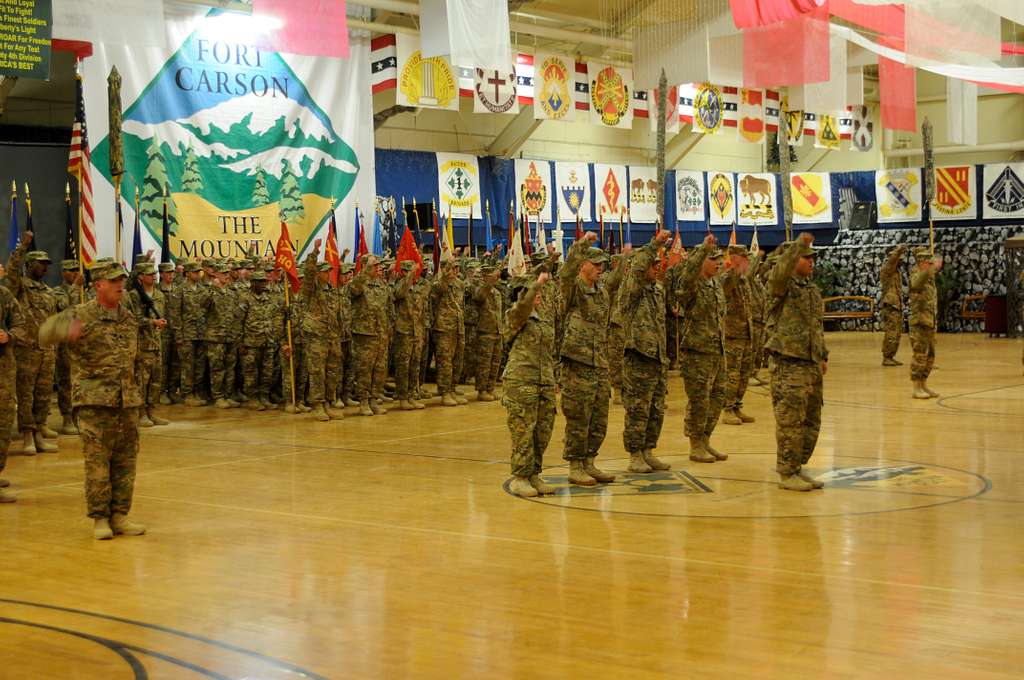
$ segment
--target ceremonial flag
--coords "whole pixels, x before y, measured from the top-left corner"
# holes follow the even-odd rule
[[[76,76],[76,112],[72,130],[68,168],[68,172],[76,178],[79,186],[79,201],[80,205],[78,242],[80,246],[82,264],[87,266],[96,258],[97,248],[92,200],[91,167],[91,154],[88,143],[81,74]]]
[[[432,210],[433,222],[434,240],[432,257],[435,274],[439,272],[441,247],[440,230],[437,210],[435,205],[432,200]]]
[[[508,233],[507,246],[510,253],[514,239],[516,238],[515,233],[515,225],[514,202],[510,202],[510,207],[508,215]]]
[[[605,234],[604,211],[601,209],[599,219],[599,232],[600,241],[603,248],[605,243]]]
[[[730,237],[728,245],[732,246],[737,244],[736,223],[734,222],[732,226]]]
[[[382,227],[380,219],[380,210],[375,208],[374,215],[374,221],[372,239],[372,248],[371,252],[376,256],[381,257],[383,254]]]
[[[137,187],[135,193],[135,199],[134,208],[135,206],[133,229],[133,238],[132,261],[133,265],[141,260],[142,252],[142,240],[140,227],[139,210],[139,195]]]
[[[584,233],[582,221],[578,216],[577,218],[575,228],[575,232],[574,237],[577,241],[583,237]]]
[[[364,217],[363,215],[359,214],[357,218],[357,231],[359,239],[358,241],[355,266],[355,271],[359,272],[361,268],[363,256],[369,254],[369,252],[365,237],[365,224],[363,223]]]
[[[454,256],[454,247],[453,224],[453,217],[451,209],[449,205],[449,211],[446,222],[445,235],[445,249]]]
[[[117,238],[118,244],[120,244],[123,237],[123,215],[121,201],[120,197],[117,197],[116,203],[115,218]],[[123,252],[115,252],[115,261],[119,261],[123,266],[124,264]]]
[[[329,278],[331,286],[337,288],[340,276],[340,256],[337,247],[337,228],[335,212],[332,204],[327,241],[325,247],[325,261],[331,265],[330,277]]]
[[[295,261],[295,257],[286,223],[282,219],[280,229],[280,235],[276,246],[275,257],[275,269],[280,269],[286,274],[290,282],[293,293],[297,293],[301,286]]]
[[[17,217],[17,191],[16,182],[12,179],[12,195],[11,199],[10,230],[8,248],[8,254],[12,253],[17,248],[19,236]]]
[[[670,268],[681,262],[683,258],[684,250],[681,241],[681,237],[677,227],[674,237],[667,263],[668,268]]]
[[[168,263],[172,262],[169,243],[170,243],[170,225],[168,207],[168,189],[165,184],[162,212],[161,243],[161,263]],[[138,220],[138,191],[136,191],[137,198],[136,201],[136,214]]]
[[[70,190],[70,184],[66,183],[65,203],[66,213],[66,238],[64,255],[64,259],[78,259],[78,250],[76,244],[74,225],[72,214]]]
[[[510,276],[518,276],[524,273],[526,269],[526,264],[520,237],[520,233],[518,229],[513,228],[506,268]]]
[[[354,236],[354,242],[352,250],[354,262],[358,263],[358,259],[360,252],[360,245],[363,240],[361,232],[362,230],[360,214],[358,204],[356,204],[355,209]]]
[[[492,223],[490,211],[489,200],[485,201],[486,221],[485,220],[486,227],[486,251],[493,254],[494,246],[492,232]]]
[[[473,216],[472,205],[470,208],[470,213],[467,224],[467,244],[469,251],[470,256],[474,256],[473,245],[473,240],[472,236],[473,230]]]
[[[403,234],[397,252],[396,261],[393,267],[395,272],[401,271],[401,266],[402,262],[407,261],[415,262],[417,266],[416,273],[417,278],[421,275],[423,267],[423,261],[422,256],[412,236],[410,230],[406,229]]]
[[[543,217],[538,214],[537,221],[537,230],[536,234],[537,240],[538,252],[542,253],[546,251],[547,241],[544,226]]]
[[[750,253],[758,253],[760,250],[758,239],[757,225],[755,225],[752,237],[750,248]]]

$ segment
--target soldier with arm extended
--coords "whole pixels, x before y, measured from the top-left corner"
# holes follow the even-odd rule
[[[432,285],[431,295],[434,306],[434,320],[432,337],[435,358],[437,386],[444,406],[455,406],[466,403],[465,399],[455,393],[455,363],[460,334],[464,333],[463,320],[463,289],[459,276],[459,265],[455,260],[450,259],[441,265],[441,271],[436,274]]]
[[[337,310],[332,302],[327,280],[330,268],[328,263],[318,263],[321,241],[317,239],[311,252],[303,264],[304,272],[300,294],[304,312],[302,328],[305,345],[305,363],[309,382],[308,391],[308,403],[316,420],[322,422],[344,418],[343,413],[328,407],[327,396],[328,365],[329,357],[332,353],[332,345],[338,345],[337,338],[330,335],[337,317]]]
[[[621,285],[629,268],[629,261],[632,251],[632,246],[628,245],[623,248],[623,252],[612,256],[611,261],[612,270],[608,277],[608,289],[611,309],[609,322],[608,339],[609,374],[613,397],[613,403],[621,404],[622,370],[622,359],[624,352],[624,344],[625,338],[617,300],[622,287]]]
[[[880,312],[884,335],[882,347],[883,366],[898,366],[903,364],[894,358],[899,348],[903,324],[902,283],[902,277],[899,266],[906,249],[906,245],[900,245],[891,251],[881,269],[880,278],[882,286],[882,296]]]
[[[812,457],[820,429],[823,398],[823,377],[828,367],[828,350],[825,344],[823,329],[823,308],[819,288],[811,281],[814,265],[813,237],[808,233],[802,233],[797,241],[789,245],[779,257],[767,282],[771,311],[769,336],[766,347],[772,356],[771,392],[776,426],[777,456],[777,471],[780,476],[779,488],[797,491],[808,491],[823,485],[801,469]]]
[[[59,345],[56,351],[55,365],[58,407],[62,417],[62,424],[59,432],[63,435],[78,435],[78,429],[74,422],[72,407],[71,368],[67,346]],[[57,306],[56,311],[60,312],[82,302],[84,281],[79,271],[79,262],[73,259],[66,259],[61,262],[62,283],[54,291],[57,298]]]
[[[380,261],[374,255],[364,255],[360,269],[348,286],[352,303],[352,349],[355,378],[356,399],[360,402],[360,414],[364,416],[382,415],[387,412],[384,406],[373,397],[382,393],[386,371],[381,371],[380,358],[387,353],[388,313],[389,296],[386,284],[383,280]]]
[[[495,401],[494,393],[496,378],[496,367],[500,364],[502,343],[500,338],[501,312],[500,293],[495,289],[501,274],[494,265],[488,264],[480,268],[480,279],[473,288],[472,301],[476,308],[475,341],[476,352],[474,385],[477,391],[477,401]]]
[[[752,423],[756,420],[742,411],[742,403],[752,371],[754,349],[753,296],[748,278],[749,268],[749,255],[744,245],[729,245],[726,253],[728,268],[720,277],[726,301],[726,312],[724,320],[726,355],[726,372],[725,397],[722,419],[723,423],[734,425]]]
[[[414,287],[416,263],[408,259],[399,265],[401,276],[394,284],[395,318],[393,342],[394,352],[394,370],[396,398],[402,410],[416,410],[409,387],[415,385],[413,374],[419,372],[418,347],[416,343],[416,326],[420,323],[417,293]]]
[[[942,265],[941,258],[934,257],[928,248],[919,248],[914,251],[916,267],[910,278],[910,338],[913,355],[911,366],[911,377],[914,386],[912,396],[919,399],[936,398],[939,394],[931,390],[926,384],[934,364],[935,354],[935,336],[937,325],[937,299],[936,276]]]

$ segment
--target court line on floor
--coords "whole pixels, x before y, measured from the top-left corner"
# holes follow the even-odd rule
[[[135,494],[136,498],[246,513],[257,513],[295,519],[347,524],[371,528],[462,538],[470,538],[551,548],[559,548],[604,554],[660,560],[750,571],[784,574],[802,578],[813,577],[873,585],[898,587],[975,596],[1018,599],[1024,601],[1024,594],[966,590],[942,586],[875,579],[801,570],[756,566],[737,563],[597,547],[520,538],[471,533],[442,529],[416,527],[387,523],[272,510],[264,508],[246,507],[156,496]]]
[[[957,399],[982,394],[1020,387],[1024,386],[1024,383],[1008,385],[971,392],[941,397],[936,402],[938,406],[962,414],[995,416],[1007,418],[1012,418],[1020,415],[1011,413],[999,413],[967,409],[950,406],[945,403],[948,400]]]

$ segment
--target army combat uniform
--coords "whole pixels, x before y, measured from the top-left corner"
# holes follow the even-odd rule
[[[884,335],[882,349],[883,365],[890,366],[902,365],[895,358],[899,347],[903,325],[902,276],[899,268],[900,260],[906,249],[906,246],[899,246],[890,253],[881,269],[880,277],[882,288],[882,296],[880,314]]]
[[[305,344],[305,361],[309,384],[308,391],[308,402],[316,419],[325,422],[333,418],[340,419],[344,417],[342,412],[328,409],[327,395],[328,391],[328,363],[332,362],[336,367],[339,361],[340,346],[337,340],[338,328],[337,299],[328,283],[320,281],[318,274],[321,270],[330,271],[329,263],[317,263],[317,253],[313,252],[305,261],[301,292],[304,313],[302,330]],[[337,371],[331,373],[331,379],[338,379]],[[331,386],[336,390],[336,384]]]
[[[193,406],[202,405],[206,403],[200,396],[206,356],[206,348],[203,340],[205,332],[205,313],[203,307],[203,302],[207,289],[206,284],[186,279],[182,284],[176,302],[180,320],[175,336],[176,347],[180,365],[180,393],[186,404]],[[184,267],[186,275],[199,272],[199,265],[190,261]]]
[[[726,313],[724,319],[726,362],[726,373],[724,407],[721,422],[731,424],[752,423],[755,419],[742,411],[742,404],[753,369],[755,332],[753,320],[753,295],[748,277],[728,268],[720,278],[726,302]],[[730,245],[727,250],[727,256],[739,255],[744,257],[748,255],[746,247],[741,245]]]
[[[58,407],[62,417],[61,434],[70,435],[78,435],[78,430],[74,424],[72,415],[71,384],[71,371],[69,354],[66,346],[61,345],[57,347],[55,359],[56,383],[58,402]],[[84,292],[83,287],[65,279],[54,291],[57,299],[56,311],[60,312],[84,301]],[[62,277],[72,273],[77,276],[79,272],[79,264],[77,260],[67,259],[61,262]]]
[[[261,411],[275,408],[270,399],[275,360],[275,349],[277,329],[282,325],[282,313],[276,297],[264,287],[267,279],[265,271],[259,270],[252,274],[249,288],[242,294],[240,306],[242,313],[242,356],[244,391],[249,409]]]
[[[24,342],[25,324],[19,303],[8,288],[0,286],[0,327],[8,336],[5,342],[0,345],[0,473],[6,464],[8,450],[12,437],[12,432],[17,411],[15,387],[16,383],[16,371],[14,346],[19,339]],[[16,500],[16,496],[6,493],[0,483],[0,502],[12,502]]]
[[[458,276],[455,263],[446,263],[435,277],[431,292],[434,311],[434,320],[432,337],[436,367],[436,379],[438,391],[442,397],[442,403],[446,406],[454,406],[466,403],[465,399],[455,393],[455,364],[464,336],[463,307],[464,300],[463,285]]]
[[[928,264],[928,268],[915,270],[910,276],[910,338],[913,355],[911,366],[911,378],[914,383],[913,398],[929,398],[940,396],[928,388],[926,382],[933,368],[935,356],[935,337],[937,321],[937,306],[936,269],[932,266],[933,256],[928,248],[920,248],[913,251],[917,264]]]
[[[218,408],[229,408],[238,406],[239,402],[230,399],[234,386],[234,364],[231,352],[238,307],[235,293],[230,288],[230,283],[225,283],[219,287],[211,283],[204,291],[200,307],[206,314],[204,337],[209,370],[211,396]],[[217,273],[225,274],[228,270],[226,265],[217,265]]]
[[[128,307],[135,316],[138,327],[138,352],[136,360],[136,377],[139,381],[140,395],[143,403],[140,411],[139,424],[143,427],[151,427],[155,425],[167,425],[168,421],[155,414],[162,390],[161,330],[153,323],[158,319],[165,319],[166,309],[165,299],[158,287],[154,287],[150,296],[138,285],[127,293]],[[136,275],[157,274],[156,265],[150,262],[137,264],[135,269]]]
[[[472,302],[476,310],[475,341],[476,370],[474,383],[478,394],[478,401],[495,401],[494,391],[501,364],[503,344],[500,335],[502,304],[502,296],[496,285],[497,281],[493,278],[496,270],[493,266],[488,265],[480,269],[483,280],[473,288]]]

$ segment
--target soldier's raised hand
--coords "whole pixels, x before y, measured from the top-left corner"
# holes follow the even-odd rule
[[[538,275],[537,282],[541,285],[543,285],[550,279],[551,275],[547,272],[542,272]]]
[[[632,244],[628,243],[627,242],[622,248],[621,252],[624,254],[631,253],[633,249]]]
[[[813,234],[807,232],[803,232],[798,236],[798,240],[805,245],[809,246],[813,243],[814,239]]]
[[[597,234],[591,231],[589,231],[584,234],[584,238],[592,244],[596,242],[598,238]]]
[[[671,238],[672,234],[667,230],[661,230],[655,235],[654,239],[656,243],[660,245],[665,243]]]
[[[708,248],[716,246],[717,241],[714,235],[709,232],[703,241],[703,245]]]
[[[319,254],[322,243],[322,239],[319,238],[314,241],[313,254]]]

